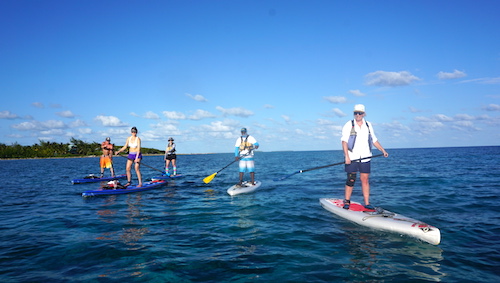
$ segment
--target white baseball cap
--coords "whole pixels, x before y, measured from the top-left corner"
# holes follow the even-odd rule
[[[354,112],[365,112],[365,106],[361,104],[356,104],[354,107]]]

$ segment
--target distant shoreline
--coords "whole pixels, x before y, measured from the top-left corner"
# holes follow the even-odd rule
[[[403,148],[390,148],[386,151],[396,150],[400,150],[415,149],[415,150],[422,149],[442,149],[461,148],[465,148],[488,147],[500,147],[500,145],[481,145],[477,146],[459,146],[437,147],[425,147]],[[95,158],[101,156],[93,155],[87,156],[78,156],[44,157],[17,158],[0,158],[0,160],[26,160],[47,159],[54,159],[77,158]],[[304,152],[327,151],[342,151],[342,149],[326,149],[324,150],[311,150],[301,151],[291,150],[269,151],[256,151],[259,153],[263,153],[292,152]],[[221,154],[234,154],[231,152],[224,152],[222,153],[189,153],[181,154],[177,153],[177,155],[198,155]],[[164,153],[160,154],[143,154],[143,156],[163,156]]]
[[[87,156],[64,156],[56,157],[58,156],[50,157],[38,157],[18,158],[0,158],[0,160],[28,160],[47,159],[64,159],[83,158],[97,158],[101,156],[99,155],[91,155]],[[191,154],[176,154],[179,155],[199,155],[214,154],[218,154],[216,153],[193,153]],[[164,154],[143,154],[143,156],[164,156]],[[116,155],[112,157],[118,157]],[[124,156],[126,155],[121,155]]]

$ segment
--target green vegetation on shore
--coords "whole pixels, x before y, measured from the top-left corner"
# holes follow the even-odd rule
[[[38,158],[61,157],[70,157],[100,155],[102,154],[101,143],[95,142],[89,143],[71,137],[70,143],[60,143],[44,141],[40,140],[39,144],[35,144],[30,146],[23,146],[16,143],[8,145],[0,143],[0,158],[4,159],[13,158]],[[143,147],[140,151],[144,154],[164,154],[164,151],[156,149]],[[122,146],[115,145],[115,148],[120,149]]]

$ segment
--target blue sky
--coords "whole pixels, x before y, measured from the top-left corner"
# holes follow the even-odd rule
[[[42,1],[0,0],[0,92],[2,99],[0,110],[0,143],[31,145],[41,140],[68,143],[71,137],[90,142],[101,142],[109,135],[116,144],[123,144],[132,126],[136,126],[145,147],[164,149],[169,136],[174,137],[179,153],[232,152],[241,127],[247,127],[260,143],[262,151],[297,150],[341,150],[340,129],[352,116],[354,104],[364,104],[377,136],[385,148],[500,145],[500,2],[496,1],[211,1]]]

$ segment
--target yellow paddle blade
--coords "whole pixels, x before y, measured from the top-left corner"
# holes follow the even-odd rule
[[[203,181],[207,184],[212,181],[217,174],[218,173],[215,173],[211,175],[204,178]]]

